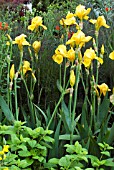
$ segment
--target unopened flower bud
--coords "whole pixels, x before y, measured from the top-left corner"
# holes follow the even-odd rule
[[[41,41],[35,41],[32,46],[36,54],[38,54],[39,51],[41,46]]]
[[[101,52],[102,56],[104,53],[104,45],[102,43]]]
[[[73,87],[75,83],[75,77],[74,70],[71,70],[70,73],[70,83],[71,87]]]

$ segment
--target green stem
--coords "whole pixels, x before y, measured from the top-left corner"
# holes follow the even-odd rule
[[[20,72],[20,69],[22,66],[23,52],[24,51],[20,51],[20,59],[19,70]]]
[[[56,106],[53,112],[50,120],[48,124],[46,129],[50,129],[49,128],[55,115],[57,111],[57,109],[63,99],[64,95],[65,95],[65,91],[63,91],[57,104],[56,105]]]
[[[65,66],[64,71],[63,84],[63,90],[65,88],[66,78],[66,58],[65,60]]]
[[[60,85],[61,87],[61,63],[60,65],[60,70],[59,75]]]
[[[96,73],[96,84],[98,84],[98,76],[99,66],[99,62],[97,60]],[[97,33],[96,34],[96,46],[97,52],[96,50],[97,54],[96,54],[98,57],[98,36],[99,32]]]
[[[19,113],[18,108],[17,95],[17,82],[16,84],[17,78],[17,74],[15,74],[14,82],[14,86],[15,96],[15,104],[16,118],[17,122],[18,120]]]
[[[71,120],[72,130],[70,137],[71,137],[70,142],[72,145],[73,140],[74,126],[75,113],[76,109],[77,99],[78,85],[79,85],[80,74],[81,64],[78,64],[76,67],[76,80],[74,92],[74,102],[72,114]]]
[[[35,125],[35,121],[34,110],[32,101],[28,88],[25,80],[24,77],[22,79],[24,83],[27,93],[28,99],[30,100],[28,100],[30,111],[32,124]]]
[[[76,68],[76,80],[74,92],[74,104],[73,108],[72,117],[73,118],[75,117],[75,113],[77,101],[77,97],[78,87],[80,75],[80,70],[81,66],[79,63]],[[73,120],[75,119],[71,119]]]
[[[7,60],[8,60],[8,68],[7,81],[8,88],[7,97],[7,102],[9,107],[12,105],[11,100],[11,92],[9,88],[10,80],[9,74],[10,72],[10,64],[12,57],[12,43],[11,43],[10,56]],[[11,108],[10,107],[10,109],[11,109]]]
[[[70,117],[71,119],[72,113],[72,95],[74,94],[71,94],[73,92],[70,92],[70,97],[69,102],[69,107]]]

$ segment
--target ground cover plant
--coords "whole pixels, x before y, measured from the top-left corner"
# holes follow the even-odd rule
[[[89,0],[87,4],[79,3],[69,11],[67,7],[71,3],[64,2],[62,6],[58,3],[52,4],[47,8],[47,12],[39,12],[34,9],[32,13],[28,11],[23,15],[17,17],[17,13],[13,11],[6,12],[4,18],[1,12],[0,37],[1,35],[0,43],[1,47],[0,52],[0,128],[0,168],[3,170],[11,169],[12,170],[24,169],[29,170],[44,169],[48,169],[52,170],[57,169],[71,170],[90,169],[102,170],[114,168],[114,132],[113,134],[114,126],[113,120],[114,110],[114,99],[113,76],[111,83],[103,77],[107,61],[113,64],[114,56],[113,42],[112,40],[113,36],[112,9],[110,10],[110,14],[107,14],[107,9],[101,10],[101,1],[95,4],[93,3],[89,5]],[[105,42],[103,41],[107,36],[112,38]],[[56,96],[53,105],[50,100],[52,100],[54,95]],[[63,5],[65,8],[65,13],[62,13]],[[108,15],[110,15],[110,20],[107,20]],[[7,17],[10,13],[10,18]]]

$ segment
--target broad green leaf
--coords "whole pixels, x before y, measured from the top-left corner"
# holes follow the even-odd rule
[[[51,158],[58,157],[59,151],[59,137],[61,125],[61,119],[60,119],[57,125],[54,135],[54,142],[52,150],[50,150],[49,154],[49,158]]]
[[[63,167],[69,167],[70,163],[71,163],[69,158],[65,156],[66,157],[62,157],[59,161],[59,165]]]
[[[52,148],[52,146],[45,142],[41,141],[40,144],[46,147],[47,148],[53,149]]]
[[[97,156],[98,158],[100,154],[100,150],[96,140],[94,139],[94,135],[93,137],[90,137],[90,147],[89,145],[90,152],[91,154]]]
[[[11,134],[11,140],[12,144],[16,144],[14,145],[19,144],[21,143],[21,142],[17,136],[16,134]]]
[[[15,157],[16,159],[18,157],[18,155],[10,153],[9,151],[6,156],[6,157],[5,161],[9,164],[11,165],[16,163]]]
[[[42,135],[46,134],[44,129],[42,128],[44,127],[40,127],[36,128],[32,131],[36,134],[38,134]]]
[[[36,140],[29,140],[28,143],[31,147],[32,148],[34,148],[37,142]]]
[[[108,128],[109,122],[111,115],[111,114],[110,112],[104,120],[103,119],[102,125],[99,130],[99,133],[97,138],[97,142],[99,142],[106,141],[107,143],[108,138],[107,134],[108,136]]]
[[[104,148],[104,144],[102,143],[98,143],[98,145],[102,148]]]
[[[86,156],[87,155],[84,155],[80,154],[82,155],[77,155],[77,158],[80,160],[85,160],[83,161],[88,162],[88,160]],[[86,151],[86,153],[87,153],[87,152]]]
[[[25,151],[27,150],[27,147],[24,143],[20,145],[17,145],[17,148],[21,149]]]
[[[59,135],[59,140],[70,140],[71,137],[70,134],[66,134],[62,135]],[[80,135],[73,135],[73,140],[76,140],[74,141],[79,140],[80,140]]]
[[[78,128],[80,135],[81,139],[83,139],[89,137],[88,134],[89,129],[85,129],[81,124],[77,123]]]
[[[31,139],[27,137],[23,137],[21,133],[20,138],[20,140],[23,142],[27,142],[31,140]]]
[[[104,165],[110,167],[114,167],[114,159],[112,158],[110,158],[106,160]]]
[[[33,131],[30,127],[26,127],[24,128],[27,133],[31,136],[33,135]]]
[[[54,164],[58,164],[59,160],[60,159],[54,158],[51,159],[47,162]]]
[[[32,156],[31,155],[31,154],[28,150],[24,150],[22,151],[18,151],[19,156],[24,157]]]
[[[33,165],[34,160],[30,159],[25,159],[23,160],[22,160],[18,162],[18,166],[21,168],[25,168],[31,165],[32,163]]]
[[[51,135],[49,134],[53,134],[53,131],[51,130],[46,129],[45,132],[45,133]]]
[[[99,127],[100,127],[102,123],[106,118],[108,114],[110,101],[107,97],[109,96],[107,95],[106,95],[103,100],[103,101],[100,106],[99,109],[99,114],[97,116],[97,120],[99,123]]]
[[[72,125],[71,122],[70,114],[68,108],[65,103],[66,102],[62,101],[62,107],[61,114],[62,120],[65,126],[66,130],[66,132],[71,132],[71,130],[72,126],[70,125]]]
[[[14,165],[12,165],[11,168],[11,170],[20,170],[20,168]]]
[[[109,136],[107,142],[110,146],[114,140],[114,122],[113,124],[109,131]]]
[[[102,151],[101,153],[102,155],[106,155],[106,156],[110,157],[110,153],[107,151]]]
[[[36,148],[43,149],[41,150],[46,150],[46,147],[39,144],[36,144]]]
[[[82,107],[81,121],[81,123],[87,130],[88,128],[88,124],[87,120],[88,110],[87,101],[87,97],[85,97],[83,106]]]
[[[31,158],[36,159],[40,162],[43,162],[44,158],[45,157],[39,156],[34,156]]]
[[[53,144],[54,140],[54,139],[48,136],[44,136],[43,139],[44,141],[48,142],[52,142]]]
[[[75,153],[76,149],[77,148],[73,145],[72,145],[67,144],[63,146],[68,148],[66,150],[66,151],[71,154]]]
[[[12,121],[12,123],[15,119],[12,112],[10,110],[7,104],[2,96],[0,96],[0,105],[2,110],[8,121]]]

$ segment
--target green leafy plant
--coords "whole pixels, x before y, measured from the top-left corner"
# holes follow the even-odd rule
[[[3,165],[11,169],[36,169],[38,166],[40,170],[41,168],[42,170],[43,165],[46,161],[47,154],[48,148],[51,148],[51,143],[55,142],[54,141],[54,139],[49,136],[49,135],[53,133],[51,130],[45,130],[41,127],[39,127],[35,129],[32,130],[31,128],[24,126],[25,122],[16,121],[15,120],[14,125],[10,126],[2,125],[0,127],[0,133],[1,137],[0,138],[0,143],[2,146],[5,142],[5,144],[9,145],[10,148],[9,151],[6,156],[6,159],[4,159],[4,164],[0,166],[4,166]]]
[[[113,158],[110,157],[110,153],[109,150],[114,149],[114,148],[109,146],[108,144],[104,143],[105,144],[101,143],[97,144],[100,146],[101,152],[101,156],[99,160],[96,156],[90,155],[89,156],[87,149],[83,148],[82,147],[79,143],[80,142],[75,142],[75,144],[73,145],[66,144],[65,147],[67,148],[66,151],[67,152],[65,156],[59,159],[55,158],[50,159],[45,165],[48,169],[52,169],[54,170],[58,169],[73,170],[79,170],[84,169],[89,170],[94,170],[94,167],[97,170],[98,168],[103,169],[107,167],[114,167]],[[103,155],[108,156],[104,158],[103,159]],[[91,163],[90,161],[91,159]]]

